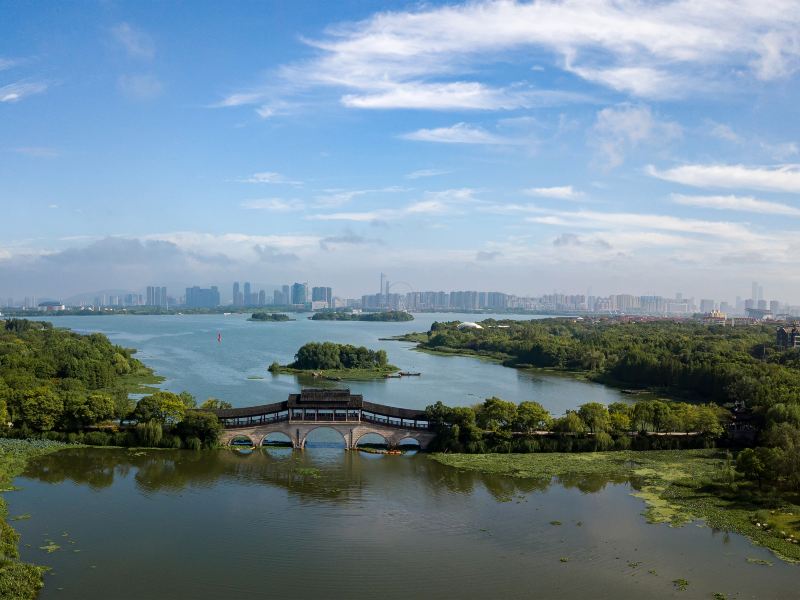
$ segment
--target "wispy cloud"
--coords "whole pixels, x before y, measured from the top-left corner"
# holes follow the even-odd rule
[[[381,11],[359,22],[330,27],[320,39],[304,40],[318,53],[310,60],[283,66],[263,90],[283,87],[289,94],[319,86],[342,90],[341,103],[349,108],[499,110],[536,106],[540,103],[561,104],[577,99],[558,91],[535,89],[528,80],[489,83],[478,81],[475,75],[483,67],[501,62],[529,64],[534,54],[537,62],[550,61],[549,68],[559,69],[592,84],[641,98],[675,98],[730,86],[789,77],[800,67],[800,8],[791,0],[734,0],[721,9],[719,3],[678,0],[651,3],[594,0],[589,11],[581,0],[523,2],[486,0],[440,6],[423,5],[412,10]],[[264,101],[269,92],[263,91],[252,103]]]
[[[270,212],[284,213],[295,212],[303,210],[304,204],[301,200],[293,199],[271,198],[257,199],[243,201],[240,207],[250,210],[260,210]]]
[[[151,36],[143,31],[134,27],[128,23],[123,22],[111,28],[111,33],[114,38],[122,47],[130,57],[140,59],[145,59],[149,60],[154,58],[156,51],[155,44]]]
[[[303,182],[292,180],[277,172],[259,172],[253,174],[248,177],[239,180],[240,182],[256,184],[277,184],[298,185],[302,185]]]
[[[444,175],[451,173],[453,171],[441,169],[421,169],[408,173],[405,177],[412,180],[416,179],[432,177]]]
[[[475,191],[466,187],[435,192],[426,192],[421,199],[399,208],[384,208],[365,211],[355,211],[311,214],[308,219],[323,221],[346,221],[368,223],[390,221],[417,216],[429,216],[454,215],[461,214],[467,206],[476,204]]]
[[[39,81],[20,81],[0,87],[0,103],[12,103],[20,101],[32,95],[38,94],[47,90],[49,84]]]
[[[786,204],[761,200],[756,198],[731,195],[723,196],[719,195],[713,196],[691,196],[679,194],[672,194],[671,199],[678,204],[688,206],[693,206],[723,210],[750,212],[763,214],[793,216],[800,217],[800,209]]]
[[[15,59],[0,57],[0,71],[6,70],[11,68],[19,64],[19,61]]]
[[[527,195],[539,197],[551,198],[567,200],[576,200],[580,199],[584,196],[583,192],[574,189],[570,184],[566,186],[544,187],[534,188],[530,188],[522,191]]]
[[[714,165],[690,164],[669,169],[661,170],[652,165],[647,166],[646,171],[649,175],[664,180],[700,188],[749,189],[794,193],[800,192],[800,164],[789,164],[770,167],[720,164]]]
[[[422,129],[401,135],[401,139],[439,143],[462,144],[503,145],[519,143],[512,139],[494,134],[475,126],[462,122],[449,127]]]
[[[601,165],[610,168],[620,167],[629,152],[645,143],[654,142],[661,145],[682,135],[682,128],[676,123],[658,119],[647,106],[626,104],[613,107],[608,107],[599,111],[594,125],[590,133],[590,144],[598,150]]]
[[[161,81],[155,75],[149,74],[136,74],[134,75],[122,75],[118,78],[117,83],[119,91],[125,96],[131,99],[145,101],[154,99],[158,97],[162,94],[164,87]]]

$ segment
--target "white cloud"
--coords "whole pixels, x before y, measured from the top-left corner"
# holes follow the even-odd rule
[[[278,184],[299,185],[303,182],[291,180],[279,173],[275,172],[257,172],[246,178],[240,180],[241,182],[259,184]]]
[[[114,38],[125,50],[130,57],[141,59],[152,59],[155,55],[155,45],[151,37],[146,33],[133,27],[129,24],[124,22],[112,27],[111,32]]]
[[[462,122],[449,127],[445,127],[429,129],[421,129],[400,136],[407,140],[441,143],[501,145],[518,143],[511,139],[493,134],[481,128]]]
[[[263,90],[283,88],[285,93],[299,93],[310,87],[323,86],[344,90],[340,101],[347,106],[363,108],[406,108],[494,110],[528,107],[542,100],[537,94],[551,94],[548,90],[527,89],[528,81],[513,81],[491,85],[476,80],[475,73],[497,63],[523,63],[551,61],[548,67],[558,68],[591,83],[642,98],[684,97],[728,86],[786,78],[800,67],[800,7],[795,0],[733,0],[726,2],[679,0],[656,2],[593,0],[588,7],[584,0],[494,1],[485,0],[440,6],[422,5],[412,10],[380,11],[361,21],[330,27],[320,39],[306,41],[318,54],[306,62],[285,65],[278,71],[278,81],[270,81]],[[549,102],[571,101],[566,97],[550,97]]]
[[[18,64],[18,60],[0,57],[0,71],[12,68]]]
[[[659,120],[652,113],[649,107],[623,104],[618,106],[605,108],[599,111],[590,135],[590,142],[599,152],[602,164],[609,169],[623,164],[627,153],[647,142],[662,144],[681,136],[683,130],[677,123]]]
[[[695,187],[708,188],[754,189],[772,191],[794,193],[800,192],[800,164],[789,164],[770,167],[753,167],[739,164],[733,165],[720,164],[714,165],[691,164],[664,170],[660,170],[650,164],[645,170],[651,176],[664,180]]]
[[[250,210],[261,210],[271,212],[277,212],[281,213],[294,212],[304,209],[304,205],[302,201],[294,199],[266,198],[264,199],[258,199],[248,200],[241,203],[241,207]]]
[[[21,81],[9,84],[0,87],[0,103],[12,103],[20,101],[29,96],[44,92],[49,86],[43,82],[30,82]]]
[[[475,190],[468,188],[461,188],[432,192],[426,192],[421,199],[400,208],[384,208],[365,211],[322,213],[309,216],[310,220],[331,221],[345,221],[370,223],[395,220],[422,215],[455,215],[462,214],[466,206],[477,204],[478,200],[474,198]]]
[[[149,74],[137,74],[135,75],[121,75],[118,79],[118,87],[121,93],[126,96],[135,100],[151,100],[160,96],[163,90],[163,85],[155,75]]]
[[[409,173],[405,176],[407,180],[408,179],[417,179],[422,178],[433,177],[443,175],[453,172],[449,170],[435,169],[421,169]]]
[[[800,217],[800,209],[789,205],[757,199],[752,197],[746,197],[730,195],[726,196],[690,196],[679,194],[672,194],[672,199],[675,203],[688,206],[695,206],[720,210],[727,210],[749,212],[764,214],[782,215]]]
[[[713,121],[709,121],[708,124],[710,128],[709,132],[711,136],[715,137],[722,140],[734,143],[740,143],[743,141],[740,135],[738,135],[728,124],[717,123]]]
[[[582,198],[584,194],[580,191],[576,190],[570,185],[566,186],[545,187],[537,188],[530,188],[523,191],[525,194],[533,196],[569,200],[576,200]]]

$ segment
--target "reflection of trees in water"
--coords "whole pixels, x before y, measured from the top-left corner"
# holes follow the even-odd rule
[[[446,467],[421,455],[416,457],[383,457],[378,460],[365,459],[355,452],[321,454],[276,448],[261,448],[247,454],[231,450],[202,451],[98,449],[91,448],[59,451],[30,462],[24,476],[50,483],[60,483],[67,480],[98,490],[111,486],[116,476],[129,477],[132,473],[138,488],[145,493],[161,492],[174,493],[189,488],[212,487],[220,482],[246,486],[263,485],[279,486],[307,501],[324,500],[347,501],[360,499],[371,481],[408,478],[424,479],[433,492],[443,488],[453,493],[469,495],[482,486],[498,501],[507,501],[517,494],[527,494],[545,490],[554,482],[568,488],[576,488],[585,493],[599,492],[608,485],[628,482],[627,477],[599,474],[570,477],[531,479],[508,477]]]

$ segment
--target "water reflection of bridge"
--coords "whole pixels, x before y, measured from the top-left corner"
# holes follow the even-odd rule
[[[394,407],[368,402],[359,394],[351,394],[349,389],[304,389],[298,394],[291,394],[286,401],[264,405],[240,408],[224,409],[214,411],[224,426],[221,443],[229,444],[236,439],[248,438],[254,446],[261,446],[268,434],[279,433],[287,437],[294,448],[304,448],[309,434],[314,430],[323,427],[336,430],[343,436],[346,448],[353,449],[365,435],[375,434],[383,438],[389,447],[395,447],[406,441],[416,441],[423,450],[434,438],[424,411]]]

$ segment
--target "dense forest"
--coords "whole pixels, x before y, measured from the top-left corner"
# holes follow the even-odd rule
[[[317,312],[311,317],[311,320],[359,321],[376,322],[402,322],[415,320],[412,314],[404,311],[391,311],[368,313],[357,313],[327,310]]]
[[[16,437],[42,436],[48,439],[102,445],[186,447],[193,448],[216,445],[220,427],[215,415],[195,409],[195,399],[189,394],[158,391],[135,402],[129,399],[129,392],[139,379],[152,377],[152,372],[133,356],[133,351],[114,345],[102,334],[81,335],[52,327],[51,323],[13,319],[0,322],[0,433]],[[202,408],[214,409],[219,401],[211,399]]]

